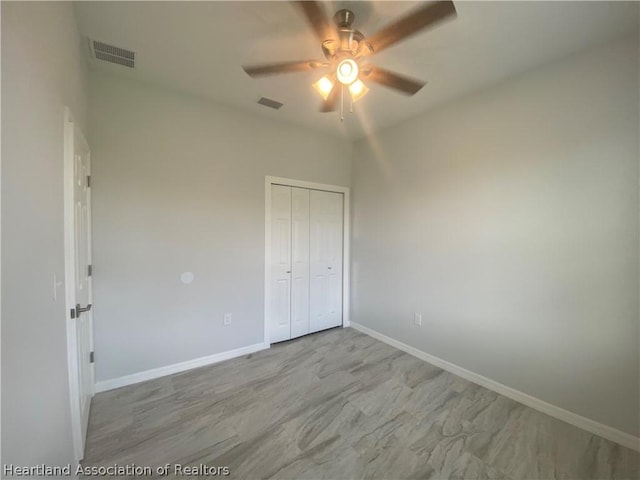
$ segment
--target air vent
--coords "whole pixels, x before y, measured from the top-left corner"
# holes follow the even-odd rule
[[[135,52],[103,43],[95,40],[89,40],[90,48],[92,56],[96,59],[132,68],[135,66]]]
[[[264,97],[261,97],[257,102],[258,104],[274,109],[278,110],[279,109],[283,106],[283,103]]]

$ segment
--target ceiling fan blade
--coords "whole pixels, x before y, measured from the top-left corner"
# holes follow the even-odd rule
[[[419,91],[426,83],[418,80],[412,79],[384,69],[370,65],[370,66],[363,67],[362,74],[366,80],[371,81],[396,90],[408,95],[413,95]]]
[[[378,52],[408,38],[423,29],[441,21],[456,17],[456,10],[452,1],[447,0],[426,4],[411,12],[407,15],[387,26],[373,35],[364,39],[360,53],[362,55],[370,55]]]
[[[333,87],[326,99],[321,105],[320,112],[326,113],[335,111],[336,109],[338,97],[340,93],[341,87],[342,86],[339,82],[335,82]]]
[[[334,28],[326,16],[320,1],[292,1],[293,4],[302,12],[317,38],[322,42],[323,41],[335,37]]]
[[[265,64],[246,66],[242,67],[247,74],[252,77],[256,77],[266,75],[299,72],[306,71],[318,68],[326,67],[329,64],[314,60],[308,60],[306,61],[300,61]]]

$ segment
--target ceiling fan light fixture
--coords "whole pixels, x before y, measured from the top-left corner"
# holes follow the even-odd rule
[[[348,87],[352,98],[353,102],[356,102],[367,94],[369,90],[368,87],[360,80],[358,79]]]
[[[349,110],[353,111],[353,102],[363,97],[369,90],[359,77],[408,95],[415,95],[426,83],[367,63],[366,57],[375,54],[406,40],[410,37],[445,20],[456,18],[456,9],[452,0],[427,1],[412,10],[375,33],[366,37],[362,32],[353,28],[355,16],[352,11],[344,9],[338,11],[334,17],[333,26],[325,14],[321,0],[291,1],[299,9],[317,38],[321,42],[322,50],[327,61],[311,60],[263,64],[243,66],[244,71],[253,78],[274,74],[301,72],[327,67],[326,74],[311,85],[325,99],[320,108],[321,112],[335,111],[339,103],[341,121],[344,117],[345,85],[348,89],[347,98]],[[360,63],[364,71],[360,72]]]
[[[325,76],[321,77],[317,82],[313,83],[313,87],[321,96],[326,101],[328,97],[333,88],[334,84],[329,77],[325,75]]]
[[[356,81],[358,77],[358,64],[352,59],[348,58],[343,60],[338,64],[336,72],[338,80],[345,85],[349,85]]]

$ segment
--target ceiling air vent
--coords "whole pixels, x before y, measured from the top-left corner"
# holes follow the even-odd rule
[[[135,52],[103,43],[95,40],[89,40],[90,48],[92,56],[96,59],[132,68],[134,68],[135,58]]]
[[[283,103],[264,97],[261,97],[257,102],[258,104],[274,109],[278,110],[279,109],[283,106]]]

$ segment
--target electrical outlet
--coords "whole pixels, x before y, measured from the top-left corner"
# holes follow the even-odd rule
[[[422,324],[422,315],[418,313],[414,313],[414,325],[417,326],[421,326]]]
[[[226,313],[224,314],[223,325],[227,326],[230,325],[231,325],[232,319],[232,313]]]

